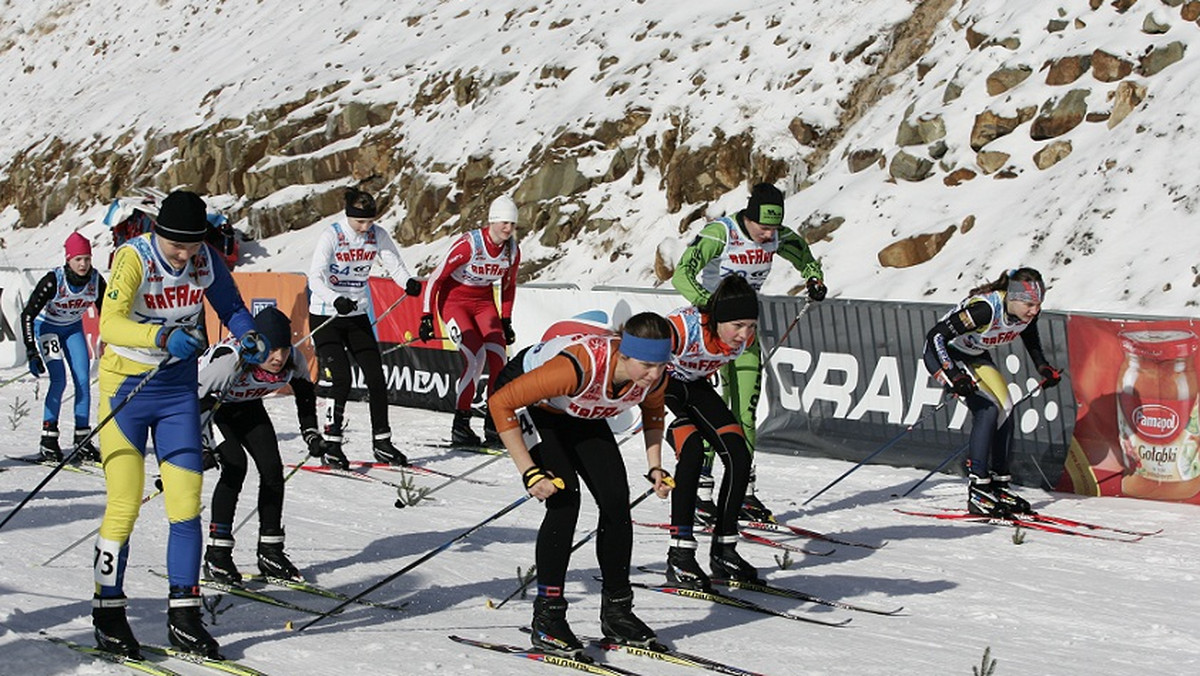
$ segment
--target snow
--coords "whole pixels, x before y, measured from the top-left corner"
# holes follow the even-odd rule
[[[973,285],[1018,262],[1041,268],[1051,283],[1047,309],[1186,317],[1195,307],[1196,169],[1181,159],[1196,142],[1192,115],[1200,34],[1170,7],[1147,1],[1120,15],[1108,3],[965,0],[952,11],[954,21],[994,35],[1020,35],[1023,50],[967,49],[961,32],[943,21],[924,60],[932,69],[920,80],[907,71],[888,80],[891,91],[831,150],[829,163],[807,178],[787,125],[794,114],[823,125],[835,124],[846,88],[870,69],[864,60],[838,57],[870,34],[905,18],[916,4],[890,1],[767,3],[743,9],[708,0],[665,14],[660,3],[474,3],[314,2],[196,3],[7,2],[0,17],[1,155],[5,162],[58,134],[93,149],[115,129],[134,129],[127,151],[138,150],[147,129],[177,130],[286,103],[315,86],[346,85],[294,114],[353,101],[408,101],[433,73],[474,72],[483,79],[516,72],[519,89],[486,89],[472,108],[399,110],[411,152],[450,166],[484,150],[497,158],[497,173],[514,172],[559,129],[612,118],[636,104],[653,111],[644,133],[665,131],[670,113],[690,117],[681,146],[706,143],[716,125],[730,135],[746,130],[794,166],[785,187],[789,225],[825,214],[846,218],[843,227],[815,246],[834,297],[955,302]],[[802,501],[850,467],[844,462],[761,453],[758,458],[760,494],[784,521],[886,547],[876,550],[840,546],[828,557],[801,556],[781,571],[772,549],[746,543],[738,549],[775,583],[854,603],[906,608],[900,617],[880,617],[749,595],[764,604],[819,618],[854,618],[847,628],[819,627],[638,591],[637,612],[671,645],[767,674],[968,674],[990,647],[998,674],[1185,674],[1200,666],[1200,615],[1195,568],[1200,552],[1194,506],[1026,491],[1036,507],[1048,513],[1163,533],[1129,545],[1027,531],[1019,546],[1009,529],[903,516],[892,508],[961,507],[964,490],[960,478],[937,476],[912,498],[893,498],[925,475],[917,469],[866,466],[805,508]],[[270,673],[551,673],[555,670],[451,643],[447,633],[524,644],[529,599],[489,611],[484,601],[508,595],[532,560],[540,507],[531,501],[371,595],[375,600],[411,602],[402,615],[357,606],[298,635],[283,626],[304,616],[225,596],[212,629],[229,655]],[[890,148],[903,115],[942,114],[953,133],[946,156],[970,165],[966,136],[973,115],[986,107],[1004,114],[1067,92],[1042,84],[1037,69],[1048,58],[1101,48],[1130,57],[1174,39],[1190,46],[1185,59],[1148,80],[1149,99],[1113,130],[1089,122],[1067,134],[1075,152],[1048,172],[1033,170],[1026,160],[1037,148],[1023,128],[993,146],[1026,163],[1016,180],[977,179],[952,189],[936,178],[917,184],[889,183],[878,169],[850,175],[843,157],[857,148]],[[310,580],[356,594],[523,495],[513,466],[503,458],[472,475],[495,485],[452,484],[421,506],[397,510],[393,488],[300,472],[288,483],[288,550]],[[0,674],[124,674],[122,667],[98,663],[39,639],[38,630],[89,643],[90,539],[46,568],[40,564],[98,525],[105,499],[101,480],[64,471],[0,532]],[[655,248],[674,258],[700,221],[680,229],[652,171],[639,186],[629,173],[609,191],[591,190],[586,197],[621,225],[550,251],[530,237],[523,241],[525,260],[561,255],[537,281],[650,286]],[[134,630],[145,642],[165,642],[165,585],[146,571],[164,566],[166,531],[161,499],[146,505],[135,534],[127,584]],[[108,260],[103,204],[72,207],[44,227],[18,230],[16,209],[0,210],[0,266],[44,268],[69,231],[81,228],[97,242],[96,261]],[[459,473],[489,460],[436,447],[449,431],[450,415],[392,407],[391,417],[414,461]],[[313,237],[329,220],[248,245],[242,270],[305,271]],[[970,214],[978,220],[929,263],[901,270],[880,267],[873,254],[895,240],[960,224]],[[24,380],[0,389],[0,423],[13,455],[35,449],[40,398]],[[576,632],[598,634],[599,592],[591,546],[574,555],[567,591]],[[49,470],[0,461],[0,513],[6,515]],[[1031,63],[1036,74],[1002,97],[988,98],[981,79],[997,66]],[[268,400],[288,461],[302,457],[290,400]],[[667,544],[663,532],[636,527],[633,564],[661,567]],[[409,268],[428,269],[446,249],[450,228],[440,240],[403,249]],[[602,659],[646,675],[700,672],[615,653]],[[644,459],[637,440],[625,446],[631,487],[643,486]],[[742,207],[746,191],[735,191],[704,208],[710,217]],[[767,293],[782,293],[802,282],[785,265],[768,281]],[[1146,11],[1173,25],[1167,35],[1149,36],[1137,30]],[[253,524],[238,536],[237,561],[253,569]],[[667,505],[650,499],[633,513],[638,520],[666,521]],[[1085,76],[1090,106],[1105,108],[1108,89]],[[366,460],[366,431],[352,428],[348,454]],[[1044,27],[1051,17],[1085,24],[1047,37]],[[274,205],[314,189],[296,185],[264,199]],[[256,478],[251,470],[238,518],[252,509]],[[579,537],[594,525],[595,507],[585,497]],[[283,590],[287,599],[328,609],[334,603]],[[538,76],[546,63],[572,72],[562,81]],[[942,102],[950,80],[966,85],[954,103]],[[747,42],[761,55],[749,65],[738,57]],[[351,422],[367,420],[365,406],[350,403]],[[229,209],[238,200],[218,194],[212,204]],[[621,58],[601,74],[597,65],[609,54]],[[399,208],[383,218],[393,228],[404,213]],[[188,675],[205,670],[171,664]],[[421,487],[441,481],[417,475]]]
[[[1129,544],[1026,531],[1023,544],[1014,544],[1012,529],[911,517],[892,510],[962,506],[962,480],[940,474],[907,499],[893,498],[925,475],[919,470],[866,465],[804,508],[800,503],[850,467],[844,462],[763,454],[758,457],[760,494],[784,521],[858,542],[887,545],[877,550],[771,536],[816,550],[833,550],[829,556],[793,555],[789,569],[779,569],[781,550],[744,542],[738,549],[775,583],[833,599],[881,608],[905,607],[900,617],[875,616],[747,593],[738,594],[774,608],[820,619],[853,618],[844,629],[815,626],[640,590],[635,611],[672,646],[766,674],[969,674],[988,647],[999,664],[995,674],[1192,674],[1200,662],[1196,562],[1200,552],[1194,505],[1025,491],[1038,509],[1050,514],[1163,533]],[[524,645],[532,600],[516,598],[497,611],[486,607],[517,588],[517,569],[531,566],[541,506],[532,500],[368,596],[375,601],[410,603],[402,614],[355,605],[299,634],[283,627],[311,617],[208,591],[221,610],[211,628],[228,655],[271,674],[363,673],[488,673],[496,676],[556,672],[448,641],[449,634]],[[388,576],[518,499],[523,493],[510,460],[441,449],[450,427],[450,414],[392,407],[391,418],[414,462],[456,474],[494,460],[470,476],[493,485],[451,483],[420,506],[395,509],[396,489],[300,471],[289,481],[285,518],[288,552],[309,580],[353,594]],[[38,631],[90,643],[91,538],[45,568],[41,564],[98,525],[104,503],[103,481],[97,477],[63,471],[0,532],[3,572],[0,581],[0,675],[127,673],[38,639]],[[165,584],[147,571],[165,567],[166,522],[160,498],[145,506],[133,539],[127,583],[132,627],[143,642],[165,642]],[[594,550],[590,544],[574,554],[567,586],[572,626],[579,634],[598,634],[599,590]],[[0,507],[5,515],[48,470],[2,461]],[[287,463],[302,459],[304,446],[294,428],[294,408],[288,398],[267,399]],[[668,541],[663,531],[635,526],[634,565],[662,567]],[[605,654],[600,659],[647,675],[701,673],[624,654]],[[365,404],[350,402],[348,455],[366,460]],[[32,449],[37,443],[36,424],[28,417],[7,433],[10,454]],[[632,491],[641,491],[645,461],[638,438],[623,446]],[[243,571],[253,570],[254,521],[239,533],[235,557]],[[634,510],[636,521],[667,521],[669,505],[652,497]],[[296,603],[329,610],[336,602],[282,589],[273,593]],[[10,413],[18,399],[28,402],[29,390],[14,385],[0,390],[0,410]],[[251,469],[238,513],[239,522],[253,507],[257,477]],[[595,526],[595,506],[585,497],[578,538]],[[434,488],[445,479],[417,475],[414,484]],[[399,473],[375,470],[378,477],[399,483]],[[199,675],[204,669],[172,663],[178,671]],[[207,474],[205,505],[216,479]],[[653,583],[653,576],[634,572],[634,579]]]

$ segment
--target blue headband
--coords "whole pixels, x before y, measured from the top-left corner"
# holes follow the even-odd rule
[[[619,352],[627,357],[651,363],[665,363],[671,360],[671,340],[667,338],[658,339],[637,337],[623,331],[619,348]]]

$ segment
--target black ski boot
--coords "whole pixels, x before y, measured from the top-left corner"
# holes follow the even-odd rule
[[[583,654],[584,646],[572,631],[566,619],[567,601],[560,597],[544,597],[540,596],[535,599],[533,606],[534,610],[531,628],[531,643],[535,649],[545,653],[575,658]]]
[[[993,492],[994,488],[991,478],[981,478],[971,475],[969,479],[967,509],[969,513],[985,517],[1002,519],[1011,518],[1011,513],[1007,506],[1001,502]]]
[[[336,441],[330,441],[326,440],[323,444],[323,448],[324,454],[322,458],[323,463],[327,466],[336,469],[345,470],[349,470],[349,463],[342,449],[342,444],[340,440]]]
[[[708,592],[713,591],[710,579],[697,562],[695,557],[696,545],[693,541],[691,547],[681,546],[673,546],[668,549],[666,578],[672,584],[682,587]]]
[[[494,449],[504,450],[505,447],[495,426],[494,421],[489,414],[485,414],[484,425],[484,434],[483,445],[489,448]]]
[[[243,578],[233,561],[232,554],[235,543],[232,537],[222,537],[210,536],[209,541],[204,554],[203,567],[204,576],[208,579],[232,585],[242,585]]]
[[[126,614],[127,598],[123,595],[115,598],[102,598],[94,596],[92,602],[92,619],[97,647],[101,650],[135,659],[144,659],[140,649],[140,644],[134,636],[127,620]]]
[[[303,577],[293,563],[289,560],[284,551],[284,533],[264,534],[260,535],[257,552],[258,568],[263,575],[272,577],[298,581],[302,581]]]
[[[1012,514],[1034,514],[1031,504],[1027,500],[1010,489],[1011,475],[1002,475],[992,474],[992,493],[996,500]]]
[[[88,438],[91,433],[91,428],[86,427],[82,428],[78,428],[74,430],[74,446],[78,448],[75,455],[76,462],[84,462],[101,463],[101,458],[99,450],[95,445],[92,440]]]
[[[57,463],[63,461],[63,455],[58,442],[59,434],[57,423],[45,421],[43,423],[43,430],[38,451],[38,459],[43,462]]]
[[[714,538],[710,558],[710,565],[713,578],[725,580],[759,584],[763,583],[755,567],[741,557],[736,550],[736,536],[720,536]],[[728,542],[722,541],[728,538],[733,540]]]
[[[451,434],[451,444],[455,446],[472,447],[479,447],[483,445],[483,442],[477,434],[471,429],[470,425],[471,411],[467,411],[455,410]]]
[[[656,642],[656,634],[632,612],[633,593],[631,589],[618,594],[602,593],[601,618],[601,629],[605,638],[618,643],[646,647]]]
[[[219,644],[209,633],[205,627],[201,615],[201,607],[202,601],[197,587],[178,587],[172,586],[168,603],[168,637],[171,644],[181,650],[213,659],[224,659],[219,650]]]
[[[409,462],[406,456],[398,449],[393,444],[390,439],[390,432],[387,437],[379,438],[375,438],[373,442],[373,454],[377,462],[383,463],[396,466],[408,466]]]

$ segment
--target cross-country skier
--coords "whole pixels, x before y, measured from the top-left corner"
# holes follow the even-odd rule
[[[471,405],[485,368],[489,374],[488,395],[492,393],[494,380],[507,361],[506,347],[516,340],[511,318],[521,252],[513,235],[519,212],[511,197],[501,195],[491,202],[485,227],[467,232],[454,241],[444,260],[434,270],[426,282],[419,336],[424,341],[434,339],[434,310],[438,312],[450,338],[456,342],[464,364],[455,388],[456,397],[451,439],[452,445],[479,446],[483,443],[470,427]],[[484,426],[488,445],[497,445],[499,441],[488,417]],[[498,283],[500,291],[500,306],[498,314],[493,290]]]
[[[740,355],[755,338],[758,321],[757,294],[745,279],[737,275],[725,276],[703,308],[688,306],[666,315],[672,327],[672,356],[664,404],[676,415],[667,432],[668,443],[674,448],[677,460],[671,511],[671,536],[667,559],[667,577],[673,583],[710,592],[712,583],[694,558],[698,545],[693,533],[697,493],[706,446],[719,456],[725,469],[717,497],[709,562],[714,578],[760,583],[756,569],[737,553],[736,544],[739,539],[737,520],[749,478],[751,459],[741,426],[708,378]]]
[[[69,368],[74,390],[74,446],[84,442],[77,452],[77,460],[100,461],[99,451],[91,441],[83,442],[90,436],[90,392],[89,375],[91,361],[81,318],[91,304],[101,310],[106,289],[105,279],[93,268],[91,245],[87,238],[76,232],[68,236],[64,244],[66,263],[50,271],[39,281],[22,311],[21,326],[30,371],[35,377],[48,372],[50,382],[45,399],[39,455],[43,461],[60,462],[63,458],[59,442],[59,416]]]
[[[95,547],[94,566],[95,588],[92,615],[97,643],[102,650],[137,657],[141,649],[127,621],[124,578],[129,552],[129,539],[140,508],[145,477],[145,456],[148,436],[152,434],[163,486],[166,513],[170,525],[167,549],[168,603],[168,635],[170,642],[184,650],[216,658],[220,646],[203,625],[198,584],[203,537],[199,515],[201,507],[202,464],[196,357],[204,350],[206,338],[195,328],[207,300],[225,326],[236,336],[242,360],[260,364],[267,352],[228,270],[203,240],[208,228],[203,200],[193,192],[175,191],[163,200],[154,232],[136,237],[118,248],[100,318],[101,337],[106,345],[100,364],[98,414],[102,420],[125,401],[135,387],[145,385],[98,433],[107,489],[107,503]]]
[[[259,365],[244,363],[240,358],[236,342],[230,338],[209,348],[200,358],[199,389],[202,411],[212,411],[211,420],[224,439],[212,452],[221,473],[213,492],[209,539],[204,558],[204,570],[206,577],[232,584],[241,584],[242,577],[233,561],[233,522],[238,500],[247,471],[247,453],[254,462],[259,478],[258,500],[259,530],[257,553],[258,568],[262,574],[279,578],[300,579],[300,573],[285,554],[282,515],[284,496],[284,478],[276,431],[263,404],[263,398],[289,385],[293,392],[301,433],[311,454],[322,454],[315,402],[315,391],[304,355],[292,347],[292,331],[289,318],[273,305],[259,311],[254,319],[255,327],[270,348],[269,356]]]
[[[530,494],[546,503],[546,512],[537,535],[536,558],[538,589],[531,626],[533,647],[546,652],[576,657],[584,648],[566,621],[568,603],[562,594],[581,502],[580,482],[587,486],[599,508],[596,549],[602,576],[601,628],[605,636],[624,643],[647,645],[655,640],[655,633],[632,612],[633,593],[629,580],[632,540],[629,488],[623,460],[607,419],[638,405],[641,409],[649,470],[646,475],[660,498],[668,495],[672,484],[669,473],[661,467],[661,444],[664,421],[665,370],[670,357],[670,326],[660,314],[642,313],[631,317],[617,335],[580,335],[557,337],[522,350],[502,371],[489,402],[490,415]],[[524,407],[527,418],[519,420],[517,409]]]
[[[315,331],[312,337],[317,357],[319,380],[330,383],[329,394],[332,406],[324,432],[324,460],[327,465],[347,470],[348,462],[342,448],[344,411],[351,387],[350,355],[362,371],[368,394],[374,456],[379,462],[407,466],[408,459],[391,441],[387,394],[380,352],[368,313],[368,278],[377,258],[391,279],[403,287],[407,295],[415,297],[421,294],[421,283],[410,275],[390,234],[374,222],[378,213],[374,196],[351,187],[345,191],[345,222],[334,223],[321,232],[308,274],[310,325]]]
[[[806,241],[792,230],[782,227],[784,212],[784,195],[772,184],[760,183],[753,186],[746,208],[734,215],[720,218],[706,225],[686,248],[673,274],[672,283],[688,302],[698,307],[704,306],[722,278],[731,275],[743,276],[757,292],[762,289],[777,254],[790,263],[805,278],[809,301],[821,301],[827,294],[820,263],[814,258]],[[749,451],[753,457],[756,438],[756,414],[762,379],[760,343],[755,338],[739,357],[721,370],[724,395],[734,415],[741,423]],[[713,480],[711,474],[713,456],[711,448],[705,458],[697,505],[697,519],[706,524],[713,523],[715,508],[712,498]],[[751,521],[774,521],[773,513],[756,497],[753,463],[741,518]]]
[[[966,465],[969,475],[968,510],[977,514],[1002,517],[1014,513],[1027,513],[1031,511],[1029,502],[1010,490],[1010,452],[1013,434],[1012,401],[1006,379],[996,367],[988,350],[1020,338],[1047,388],[1057,386],[1062,372],[1049,364],[1042,349],[1037,323],[1045,292],[1043,280],[1038,270],[1023,267],[1007,271],[994,281],[971,290],[969,296],[934,325],[927,334],[923,358],[926,369],[955,394],[962,398],[972,413],[972,424]]]

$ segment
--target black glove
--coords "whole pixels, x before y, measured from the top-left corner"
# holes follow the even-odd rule
[[[1037,367],[1038,372],[1043,378],[1041,385],[1043,389],[1049,389],[1057,386],[1061,380],[1062,372],[1048,364]]]
[[[416,297],[420,296],[422,289],[421,282],[415,278],[409,278],[405,284],[405,294],[411,297]]]
[[[29,371],[33,376],[37,377],[43,374],[46,370],[39,351],[35,348],[29,348],[27,351],[28,365]]]
[[[212,449],[205,448],[202,452],[202,465],[204,472],[213,469],[220,469],[220,464],[218,455]]]
[[[333,304],[339,315],[345,315],[357,310],[357,302],[347,297],[339,296],[334,302]]]
[[[816,277],[810,277],[806,283],[808,295],[809,299],[813,301],[822,301],[826,296],[828,291],[826,286],[821,280]]]
[[[315,429],[310,428],[302,430],[302,436],[307,447],[309,456],[314,457],[319,457],[324,455],[324,449],[323,440],[319,432]]]
[[[425,314],[421,316],[418,332],[418,337],[423,341],[428,341],[433,339],[435,335],[433,314]]]
[[[506,344],[512,346],[516,341],[516,334],[512,327],[512,322],[511,318],[501,318],[501,324]]]
[[[966,397],[977,392],[978,388],[975,382],[967,373],[960,371],[956,371],[948,376],[951,391],[955,394],[961,397]]]

